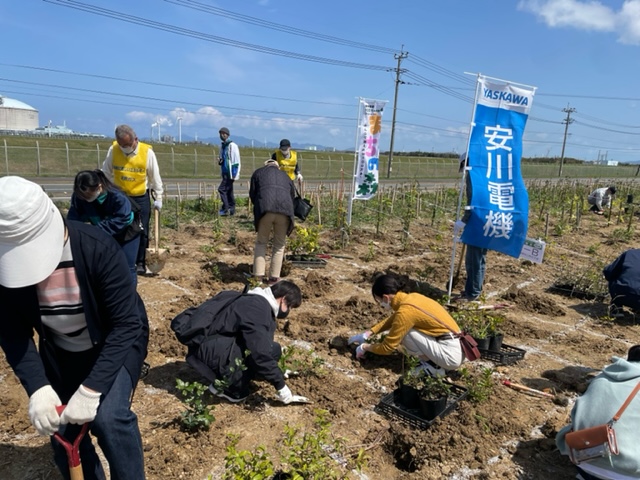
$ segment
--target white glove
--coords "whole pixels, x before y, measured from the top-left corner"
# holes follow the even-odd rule
[[[289,369],[286,369],[283,375],[285,379],[289,379],[291,377],[300,375],[298,371],[293,371]]]
[[[60,418],[60,423],[65,424],[69,423],[76,424],[82,424],[93,421],[97,413],[101,395],[99,392],[91,392],[81,385],[71,398],[68,403]]]
[[[373,333],[369,330],[368,330],[361,333],[351,336],[348,340],[348,344],[350,345],[354,343],[358,344],[359,345],[365,343],[365,342],[372,334]]]
[[[56,410],[56,407],[62,405],[59,397],[50,385],[46,385],[39,389],[30,396],[29,403],[29,419],[40,435],[49,436],[57,431],[61,420],[59,415]]]
[[[158,210],[159,212],[162,208],[162,206],[163,204],[161,199],[158,199],[154,201],[154,208]]]
[[[303,176],[301,175],[303,174],[298,173],[296,179],[301,182],[304,180]]]
[[[453,232],[455,237],[461,236],[460,235],[466,226],[465,222],[461,221],[462,220],[457,220],[454,224]]]
[[[310,403],[308,399],[304,396],[292,395],[292,393],[288,386],[284,385],[286,386],[277,391],[277,399],[287,405],[293,403]]]
[[[366,352],[363,347],[364,344],[362,344],[358,346],[356,350],[356,358],[360,360],[364,358],[366,353]]]

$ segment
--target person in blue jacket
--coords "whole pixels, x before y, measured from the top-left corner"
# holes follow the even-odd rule
[[[136,261],[143,228],[139,217],[134,210],[140,211],[140,207],[131,199],[106,177],[102,170],[85,170],[78,173],[75,178],[73,192],[67,218],[71,220],[94,224],[115,239],[123,249],[134,283],[137,284],[136,267]]]
[[[611,297],[610,312],[615,316],[622,315],[623,306],[627,306],[634,311],[640,311],[640,249],[629,249],[622,254],[602,271],[608,283],[609,292]]]
[[[0,344],[8,362],[29,396],[28,416],[39,435],[50,436],[57,432],[68,440],[74,440],[85,422],[89,424],[89,431],[79,445],[84,479],[106,479],[103,467],[91,440],[95,436],[108,463],[111,480],[141,480],[145,478],[142,441],[135,413],[131,409],[131,402],[147,351],[149,328],[144,305],[133,284],[122,249],[112,237],[95,227],[72,221],[65,221],[60,212],[40,186],[21,177],[8,176],[0,178]],[[65,480],[70,478],[67,456],[63,447],[52,437],[55,461]],[[61,414],[56,409],[66,404]],[[34,331],[38,339],[37,349],[34,339]]]

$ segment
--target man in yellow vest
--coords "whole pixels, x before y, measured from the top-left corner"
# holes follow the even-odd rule
[[[297,180],[301,182],[303,181],[303,177],[300,172],[300,168],[297,159],[297,152],[292,150],[290,141],[287,139],[282,139],[280,142],[280,148],[272,154],[271,159],[277,161],[280,169],[285,172],[289,176],[291,180]]]
[[[115,140],[107,153],[102,169],[106,176],[141,206],[141,215],[144,227],[141,237],[139,249],[136,261],[138,274],[144,275],[146,271],[145,254],[149,244],[150,200],[150,191],[154,192],[154,208],[159,211],[162,207],[163,184],[160,175],[157,159],[150,145],[138,141],[135,131],[129,125],[118,125],[115,131]]]

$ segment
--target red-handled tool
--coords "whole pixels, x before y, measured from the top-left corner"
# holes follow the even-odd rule
[[[71,480],[84,480],[83,470],[82,469],[79,448],[80,443],[84,436],[87,432],[89,427],[89,423],[85,423],[82,427],[80,432],[73,443],[65,439],[62,435],[57,432],[53,434],[54,438],[63,446],[67,454],[69,466],[69,471]],[[56,406],[58,414],[62,413],[66,406],[66,405]]]

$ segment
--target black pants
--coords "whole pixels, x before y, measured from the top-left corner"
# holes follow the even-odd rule
[[[149,245],[149,238],[150,220],[151,210],[149,190],[147,190],[144,195],[138,196],[132,196],[130,197],[139,204],[141,208],[140,214],[144,229],[140,235],[140,243],[136,259],[136,264],[146,265],[145,261],[146,251]]]
[[[250,383],[252,379],[259,378],[255,373],[256,369],[252,362],[252,357],[251,356],[243,358],[247,369],[242,374],[242,378],[238,381],[228,387],[228,391],[239,398],[247,397],[250,393]],[[271,348],[271,357],[277,362],[280,358],[282,354],[282,349],[279,343],[273,341]]]
[[[222,203],[222,209],[223,211],[231,214],[235,214],[235,202],[234,191],[233,187],[234,181],[228,174],[223,173],[221,182],[218,189]]]

